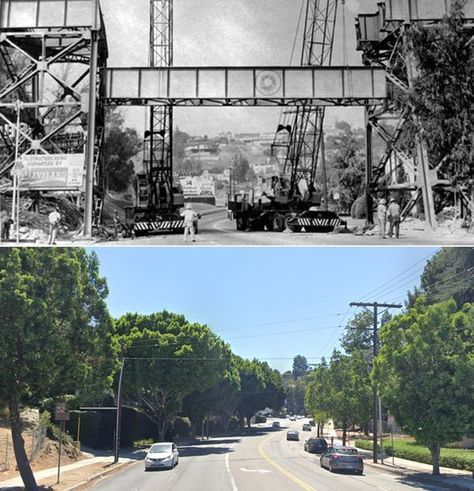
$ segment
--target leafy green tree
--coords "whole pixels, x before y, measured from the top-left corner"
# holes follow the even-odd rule
[[[231,364],[231,349],[205,325],[188,322],[184,316],[165,311],[146,315],[128,313],[116,321],[117,340],[128,365],[124,371],[124,394],[127,399],[148,415],[157,426],[161,439],[165,435],[171,419],[181,410],[183,398],[195,391],[201,392],[211,387],[228,374]]]
[[[411,41],[419,73],[409,94],[409,98],[420,121],[418,132],[422,132],[433,167],[445,158],[443,171],[457,180],[470,179],[474,178],[474,170],[471,163],[474,159],[474,151],[472,137],[474,130],[474,47],[469,30],[465,28],[466,21],[462,12],[463,1],[456,1],[453,5],[450,15],[434,26],[427,28],[420,23],[411,30]]]
[[[309,366],[306,357],[305,357],[301,355],[296,355],[293,360],[293,366],[292,373],[293,377],[295,380],[302,376],[306,375],[309,370]]]
[[[106,118],[104,147],[103,151],[105,158],[105,167],[108,181],[107,184],[108,189],[119,192],[125,191],[131,183],[134,172],[134,166],[130,159],[141,149],[142,143],[138,136],[136,130],[129,128],[124,128],[124,120],[117,110],[108,111]]]
[[[328,365],[324,358],[323,358],[318,366],[308,375],[305,396],[305,406],[312,416],[317,425],[317,435],[320,436],[323,428],[330,416],[329,382],[328,369]]]
[[[348,427],[356,425],[362,427],[366,427],[370,416],[371,401],[372,393],[369,375],[369,367],[365,358],[361,352],[354,352],[351,356],[343,355],[335,350],[331,358],[328,374],[329,390],[329,413],[333,419],[342,425],[343,435],[343,445],[345,445]]]
[[[108,292],[105,280],[99,276],[97,257],[79,248],[2,248],[0,255],[0,402],[8,404],[14,450],[19,470],[27,491],[36,490],[37,486],[25,452],[20,414],[21,408],[27,405],[39,406],[47,398],[61,400],[68,394],[77,394],[91,398],[95,394],[100,395],[111,383],[111,374],[115,367],[115,358],[111,336],[113,327],[105,301]]]
[[[373,340],[373,324],[374,316],[371,311],[363,311],[356,314],[347,324],[341,340],[341,345],[347,354],[352,354],[353,352],[360,351],[370,356],[372,352]]]
[[[240,395],[240,400],[237,406],[241,421],[245,418],[248,426],[250,427],[252,416],[259,410],[269,407],[275,409],[280,409],[283,405],[285,397],[281,376],[278,371],[272,370],[268,364],[255,359],[251,361],[241,359],[239,366],[241,392]]]
[[[305,406],[305,396],[307,383],[305,378],[300,378],[296,380],[292,380],[287,384],[285,385],[286,389],[287,409],[290,414],[302,414],[306,413]]]
[[[210,416],[216,416],[220,421],[224,429],[228,428],[229,419],[235,412],[239,398],[240,380],[239,374],[237,368],[237,363],[234,358],[228,371],[222,379],[212,386],[202,391],[195,391],[183,398],[183,413],[189,417],[192,425],[192,433],[196,434],[199,422]]]
[[[462,305],[467,302],[471,303],[474,302],[474,285],[472,281],[472,276],[474,268],[474,248],[445,248],[435,254],[433,258],[428,261],[421,276],[420,286],[409,298],[409,303],[412,307],[416,299],[419,295],[424,295],[428,304],[438,303],[452,298],[456,301],[457,305]]]
[[[474,377],[474,354],[472,341],[474,337],[474,306],[466,303],[459,312],[453,299],[427,307],[421,297],[413,308],[409,309],[405,314],[396,316],[381,329],[381,350],[375,361],[373,379],[383,400],[400,425],[419,442],[427,446],[432,454],[433,475],[439,475],[439,460],[440,448],[444,445],[459,440],[474,430],[474,396],[472,388]]]

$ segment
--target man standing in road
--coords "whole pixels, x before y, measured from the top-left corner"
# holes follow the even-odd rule
[[[379,202],[377,209],[377,218],[379,230],[379,234],[380,238],[385,239],[385,232],[387,213],[386,201],[383,197]]]
[[[48,245],[56,245],[56,239],[59,227],[59,224],[61,220],[61,215],[59,211],[59,207],[55,205],[55,209],[48,215],[49,227],[49,232]]]
[[[188,235],[191,235],[192,242],[195,242],[195,231],[194,227],[196,222],[198,218],[198,214],[193,211],[190,203],[188,203],[185,208],[181,213],[184,219],[184,242],[187,243],[187,239]]]
[[[393,232],[395,228],[395,235],[398,240],[399,236],[400,216],[400,207],[393,197],[388,207],[387,215],[389,222],[389,237],[392,237]]]

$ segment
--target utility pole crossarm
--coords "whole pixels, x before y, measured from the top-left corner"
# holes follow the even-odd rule
[[[389,304],[374,302],[351,302],[350,305],[352,308],[353,306],[360,307],[374,307],[374,306],[386,308],[402,308],[402,305],[398,304]]]

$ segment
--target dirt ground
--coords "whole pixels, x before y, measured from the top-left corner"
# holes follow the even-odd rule
[[[0,482],[20,476],[16,467],[16,462],[14,454],[10,428],[0,427]],[[58,460],[58,443],[47,439],[41,451],[31,464],[33,471],[36,471],[57,466]],[[61,465],[65,465],[82,460],[86,457],[70,447],[63,446],[61,454]],[[32,444],[32,438],[29,432],[25,431],[23,435],[25,442],[25,447],[28,455],[30,455]]]

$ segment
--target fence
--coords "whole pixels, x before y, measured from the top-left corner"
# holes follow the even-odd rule
[[[23,433],[23,437],[25,441],[25,449],[30,461],[32,461],[37,457],[45,442],[46,436],[46,428],[39,426],[33,430],[25,431]],[[15,467],[16,463],[14,455],[12,438],[10,434],[6,434],[8,435],[0,437],[0,472],[10,469]]]

